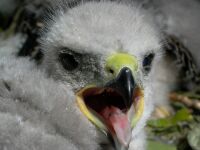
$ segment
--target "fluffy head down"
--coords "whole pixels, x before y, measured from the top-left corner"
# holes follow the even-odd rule
[[[40,150],[66,150],[67,147],[70,150],[79,150],[81,149],[86,150],[90,149],[93,150],[99,148],[97,141],[96,130],[79,111],[74,102],[74,94],[72,90],[61,82],[56,82],[52,79],[47,77],[42,71],[38,69],[36,65],[27,58],[22,58],[16,57],[17,52],[23,40],[22,36],[18,35],[0,43],[0,67],[1,71],[0,76],[0,143],[0,149],[17,150],[25,150],[29,149]]]
[[[55,78],[64,80],[68,82],[75,83],[73,86],[83,85],[87,83],[91,83],[95,77],[94,72],[97,76],[98,72],[102,75],[104,72],[104,60],[111,54],[115,52],[121,52],[133,54],[137,57],[141,65],[144,56],[151,52],[155,52],[158,56],[161,47],[160,42],[160,36],[156,26],[153,23],[152,17],[140,9],[136,6],[129,6],[122,3],[112,2],[88,2],[86,3],[82,3],[74,8],[59,12],[52,18],[53,20],[51,24],[48,28],[48,32],[43,36],[42,40],[43,50],[45,54],[44,63],[45,67]],[[83,54],[84,58],[81,62],[80,67],[73,71],[69,71],[65,70],[58,60],[58,54],[69,50],[75,53]],[[89,75],[85,72],[91,70]],[[81,66],[87,67],[85,69]]]
[[[115,2],[103,1],[97,2],[93,1],[91,2],[81,2],[72,8],[64,9],[59,10],[52,18],[53,20],[47,28],[47,32],[43,36],[41,40],[44,56],[43,66],[52,77],[64,81],[69,84],[70,84],[73,89],[78,89],[89,84],[106,83],[108,74],[105,71],[105,61],[108,56],[113,53],[118,52],[128,53],[137,57],[139,64],[139,75],[138,79],[144,87],[145,99],[145,110],[142,117],[133,130],[132,137],[134,139],[145,125],[145,121],[149,116],[152,110],[152,103],[153,98],[151,94],[152,90],[150,83],[156,62],[158,61],[161,55],[161,45],[159,29],[154,23],[153,17],[142,10],[135,4],[128,5],[121,2]],[[151,53],[155,54],[154,60],[152,66],[152,70],[148,74],[144,72],[143,63],[144,57]],[[60,57],[63,53],[67,53],[69,57],[73,57],[73,61],[67,63],[76,64],[74,69],[65,68],[62,64]]]

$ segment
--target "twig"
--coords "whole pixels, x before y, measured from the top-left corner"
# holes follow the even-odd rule
[[[194,108],[200,110],[200,100],[194,99],[192,99],[184,95],[179,94],[175,93],[171,93],[169,96],[171,101],[173,101],[180,102],[184,104],[188,107]]]

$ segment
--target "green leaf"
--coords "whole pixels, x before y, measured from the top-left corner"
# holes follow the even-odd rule
[[[189,143],[191,147],[195,150],[200,150],[200,128],[199,124],[195,126],[189,133],[187,137]]]
[[[173,124],[177,124],[178,122],[185,121],[190,121],[194,118],[193,117],[189,111],[188,109],[184,108],[180,110],[171,118],[171,120]]]
[[[166,128],[177,125],[179,122],[188,121],[192,120],[193,118],[189,111],[187,110],[189,109],[184,108],[180,110],[173,116],[165,118],[153,120],[148,121],[148,125],[152,127],[161,128]]]
[[[149,140],[147,146],[147,150],[176,150],[176,147],[172,145],[165,144],[157,141],[153,141]]]

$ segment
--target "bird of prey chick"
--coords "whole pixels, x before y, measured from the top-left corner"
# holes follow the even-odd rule
[[[150,116],[155,105],[167,105],[167,94],[174,85],[178,74],[174,65],[168,57],[164,57],[167,52],[164,49],[172,53],[182,62],[190,59],[190,53],[186,50],[182,52],[180,47],[168,44],[166,36],[163,32],[162,17],[158,16],[154,17],[152,13],[152,9],[146,11],[139,2],[127,1],[90,1],[66,2],[62,1],[53,8],[55,12],[53,16],[47,17],[40,42],[44,57],[41,66],[37,66],[26,58],[17,58],[14,51],[21,43],[21,36],[14,37],[3,43],[1,47],[0,66],[1,71],[0,78],[0,149],[17,150],[25,150],[29,149],[40,150],[123,150],[145,150],[145,136],[144,129],[145,123]],[[187,62],[183,67],[189,68],[187,73],[192,79],[196,77],[196,68],[192,61]],[[14,47],[8,44],[10,42],[15,42]],[[184,60],[179,57],[179,55],[184,56]]]

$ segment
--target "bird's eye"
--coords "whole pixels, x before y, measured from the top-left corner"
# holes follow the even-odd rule
[[[151,54],[146,55],[143,60],[143,65],[142,63],[143,67],[143,68],[145,72],[149,72],[150,71],[152,62],[155,55],[154,53],[149,53]]]
[[[77,68],[79,64],[78,62],[73,55],[74,54],[64,53],[60,53],[59,55],[59,59],[63,67],[67,70],[71,71]]]

